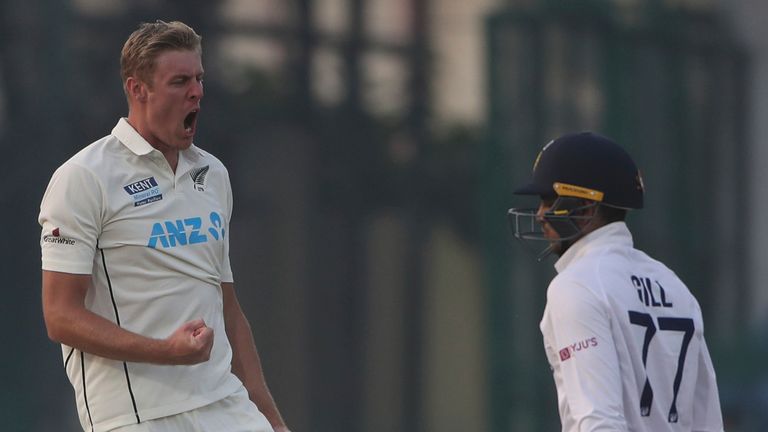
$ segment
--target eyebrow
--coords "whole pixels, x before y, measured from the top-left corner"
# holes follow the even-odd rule
[[[187,80],[193,78],[193,77],[204,76],[204,71],[202,71],[198,74],[191,74],[181,73],[172,75],[169,79],[169,81],[174,81],[180,79]]]

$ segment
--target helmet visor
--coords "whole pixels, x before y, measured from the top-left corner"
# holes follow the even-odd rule
[[[515,238],[519,240],[530,249],[539,250],[537,257],[539,261],[553,252],[560,243],[565,245],[581,237],[585,225],[578,221],[591,221],[594,217],[594,212],[590,215],[584,215],[584,210],[597,206],[598,202],[590,202],[585,205],[583,200],[567,197],[561,197],[556,199],[551,208],[541,216],[536,208],[515,208],[509,209],[507,215],[509,224]],[[542,224],[548,224],[558,235],[557,239],[546,235]],[[542,241],[549,244],[543,251],[539,246]]]

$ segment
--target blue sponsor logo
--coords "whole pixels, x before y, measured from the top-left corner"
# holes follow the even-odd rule
[[[152,227],[149,240],[147,246],[151,248],[155,249],[159,246],[163,248],[173,248],[179,246],[183,246],[203,243],[207,243],[211,239],[215,241],[223,240],[225,236],[225,230],[222,217],[217,212],[211,212],[209,216],[209,224],[204,227],[202,217],[192,217],[183,219],[169,220],[154,223]]]
[[[154,177],[151,177],[123,186],[123,188],[134,200],[134,206],[136,207],[161,200],[163,197],[158,184]]]

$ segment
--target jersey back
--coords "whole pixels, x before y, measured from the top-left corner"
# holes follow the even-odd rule
[[[666,266],[626,243],[596,241],[580,250],[550,285],[542,327],[547,353],[555,375],[564,431],[593,430],[582,426],[593,423],[623,430],[655,432],[676,431],[722,431],[722,422],[714,371],[704,338],[702,314],[697,301],[682,281]],[[621,234],[620,227],[612,227]]]

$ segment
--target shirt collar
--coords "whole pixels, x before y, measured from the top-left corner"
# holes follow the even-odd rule
[[[632,236],[628,228],[624,222],[614,222],[599,228],[575,242],[555,263],[555,269],[560,273],[564,270],[574,261],[595,249],[605,245],[621,245],[629,247],[633,247],[633,241]]]
[[[117,124],[112,131],[112,135],[118,138],[119,141],[135,154],[140,156],[148,154],[154,150],[154,149],[128,122],[126,118],[120,118]]]
[[[112,131],[112,135],[116,137],[124,145],[135,154],[139,156],[147,155],[156,149],[149,144],[134,128],[125,118],[120,118],[118,122]],[[180,155],[179,159],[181,164],[182,159],[186,159],[193,164],[201,157],[201,150],[193,144],[188,149],[180,151]]]

